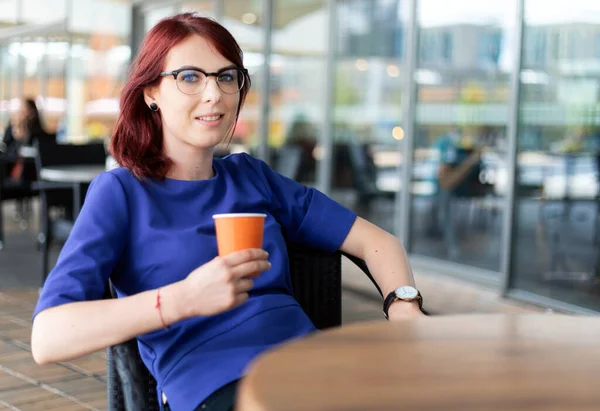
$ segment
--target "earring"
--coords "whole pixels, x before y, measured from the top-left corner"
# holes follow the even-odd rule
[[[152,102],[149,107],[152,111],[158,111],[158,105],[154,102]]]

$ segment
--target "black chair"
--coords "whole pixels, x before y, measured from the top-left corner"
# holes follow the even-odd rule
[[[38,151],[38,155],[36,159],[36,163],[38,172],[38,180],[42,181],[40,173],[43,168],[61,166],[94,165],[104,165],[106,160],[106,153],[104,144],[100,142],[96,143],[81,145],[71,144],[58,144],[54,138],[39,139],[37,143]],[[39,186],[42,195],[48,210],[55,208],[60,208],[67,219],[73,219],[73,184],[67,183],[47,183]],[[80,205],[85,197],[86,186],[81,191]]]
[[[54,138],[49,138],[45,139],[39,139],[37,143],[40,157],[40,167],[64,166],[62,165],[104,164],[106,157],[106,151],[103,141],[92,142],[88,144],[58,144]]]
[[[54,138],[38,139],[37,145],[38,153],[36,160],[38,175],[38,181],[35,187],[40,193],[41,206],[40,217],[40,223],[41,231],[38,237],[38,242],[42,252],[42,286],[49,271],[49,248],[52,243],[64,243],[70,233],[75,217],[75,203],[82,205],[89,185],[85,184],[78,185],[79,199],[75,195],[73,183],[64,182],[53,182],[43,181],[41,177],[41,170],[45,167],[87,165],[104,165],[106,160],[106,151],[103,142],[82,145],[70,144],[58,144]]]
[[[32,188],[32,183],[35,179],[36,173],[34,160],[27,158],[21,160],[23,168],[21,176],[18,180],[13,180],[8,177],[10,169],[14,166],[15,160],[2,156],[0,159],[0,251],[4,248],[5,239],[4,236],[4,228],[3,201],[8,200],[16,200],[21,210],[21,214],[22,222],[26,222],[29,218],[28,211],[29,206],[28,202],[31,198],[37,196],[36,192]]]
[[[294,244],[288,243],[289,262],[294,293],[297,300],[317,328],[324,329],[341,325],[341,259],[342,253],[338,251],[332,254]],[[136,338],[107,349],[107,390],[109,411],[159,411],[156,390],[156,382],[142,361],[138,349]],[[371,280],[375,283],[364,262],[352,256],[345,255],[360,267]],[[113,287],[109,283],[106,298],[115,298]]]
[[[369,151],[369,144],[361,144],[355,141],[350,141],[347,146],[347,154],[352,176],[352,184],[358,196],[358,201],[356,207],[358,211],[368,214],[371,209],[372,202],[381,198],[393,200],[397,192],[380,190],[377,185],[377,178],[378,170],[373,158]]]

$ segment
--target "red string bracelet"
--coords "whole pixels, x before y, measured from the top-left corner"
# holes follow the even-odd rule
[[[162,325],[165,330],[169,329],[169,328],[166,324],[162,315],[160,299],[160,288],[158,288],[157,291],[157,296],[155,308],[159,311],[158,312],[160,319]]]

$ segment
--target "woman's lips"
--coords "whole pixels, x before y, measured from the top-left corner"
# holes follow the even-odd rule
[[[210,115],[195,117],[196,121],[203,125],[207,127],[216,127],[221,124],[222,120],[223,122],[224,115],[220,114],[213,114],[215,115]]]

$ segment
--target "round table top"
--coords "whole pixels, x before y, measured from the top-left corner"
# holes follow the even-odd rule
[[[105,165],[69,165],[67,166],[59,166],[45,167],[40,170],[40,175],[43,180],[59,182],[88,183],[101,173],[105,171]]]
[[[259,357],[250,367],[248,375],[240,385],[237,407],[238,411],[335,410],[390,410],[497,411],[541,411],[598,410],[600,402],[600,318],[553,315],[494,315],[426,317],[391,323],[382,321],[356,324],[318,333],[284,345]]]

